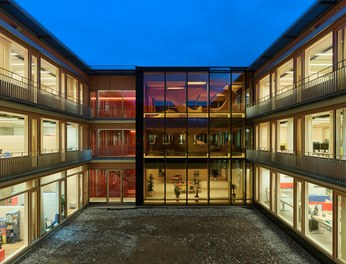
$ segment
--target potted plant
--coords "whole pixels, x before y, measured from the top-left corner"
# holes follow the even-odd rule
[[[181,192],[181,190],[179,186],[175,186],[174,190],[177,200],[178,201],[179,201],[179,197]]]
[[[148,197],[152,197],[152,194],[154,190],[153,189],[154,184],[153,186],[153,180],[154,178],[150,172],[150,174],[148,180],[147,191],[147,195]]]

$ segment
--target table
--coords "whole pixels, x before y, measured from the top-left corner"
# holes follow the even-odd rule
[[[332,231],[332,214],[323,212],[318,215],[311,215],[312,219],[316,220],[318,223],[319,224],[318,228],[319,230],[320,226],[325,228],[326,229],[330,231]]]

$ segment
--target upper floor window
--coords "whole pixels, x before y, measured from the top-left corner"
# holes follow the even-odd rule
[[[333,58],[333,42],[332,33],[329,34],[317,41],[312,45],[306,49],[305,54],[306,59],[305,72],[305,76],[309,77],[309,81],[313,80],[328,73],[332,72]]]
[[[57,94],[59,93],[59,72],[58,68],[49,63],[43,59],[41,59],[41,69],[40,74],[41,72],[41,79],[40,77],[41,83],[41,90],[44,90],[50,93]]]
[[[26,82],[27,81],[21,77],[28,78],[28,50],[11,40],[0,34],[0,68],[7,70],[3,73],[10,77],[17,80]]]
[[[98,107],[98,118],[134,118],[136,114],[136,92],[133,90],[125,90],[103,91],[102,90],[98,92],[97,98],[95,97],[96,93],[91,93],[91,103],[92,107]],[[97,99],[98,103],[95,103]]]
[[[259,97],[256,99],[263,101],[269,99],[270,91],[270,80],[269,75],[266,75],[265,77],[261,79],[257,85],[258,87],[257,89]]]
[[[293,132],[294,134],[293,125],[293,118],[290,118],[286,119],[277,121],[277,151],[282,152],[288,152],[293,151]]]
[[[257,126],[256,129],[256,134],[257,138],[256,143],[257,146],[255,146],[261,150],[269,150],[270,146],[270,123],[268,122],[265,123],[262,123]]]
[[[67,123],[67,147],[68,151],[78,150],[79,134],[79,128],[78,124],[74,123]]]
[[[0,157],[7,158],[13,156],[18,156],[27,155],[28,147],[28,125],[27,116],[4,112],[0,112]]]
[[[336,110],[336,158],[342,159],[345,160],[346,158],[345,152],[346,150],[346,122],[345,120],[346,108],[342,108],[344,109],[340,109]]]
[[[78,100],[78,84],[77,80],[69,75],[67,75],[67,99],[72,101],[77,102]]]
[[[307,155],[315,155],[323,157],[330,157],[333,152],[333,114],[331,110],[327,112],[323,112],[305,116],[305,151]]]
[[[286,92],[292,89],[293,89],[293,61],[292,59],[277,69],[277,94],[285,93]]]
[[[59,152],[59,121],[55,120],[46,119],[42,119],[41,124],[41,152],[44,153]]]

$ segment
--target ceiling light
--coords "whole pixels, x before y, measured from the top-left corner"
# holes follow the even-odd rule
[[[330,53],[317,53],[314,55],[319,56],[331,56],[334,54]]]
[[[192,81],[188,82],[188,85],[204,85],[207,83],[204,81]]]
[[[332,66],[332,64],[330,63],[322,63],[312,64],[312,63],[309,65],[314,66]]]
[[[12,57],[13,56],[17,56],[18,54],[15,52],[11,52]]]
[[[180,90],[184,89],[184,87],[167,87],[167,90]]]

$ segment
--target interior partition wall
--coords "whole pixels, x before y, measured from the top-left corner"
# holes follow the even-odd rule
[[[140,73],[137,84],[137,116],[143,116],[143,122],[138,122],[136,127],[137,133],[137,179],[141,179],[137,187],[141,189],[137,198],[137,204],[208,204],[217,203],[221,204],[240,203],[245,203],[249,194],[245,189],[250,187],[251,175],[247,174],[244,151],[245,147],[245,122],[243,105],[245,101],[245,94],[244,71],[233,71],[229,68],[223,69],[200,68],[196,69],[177,69],[166,71],[157,68],[149,71],[145,68]]]

